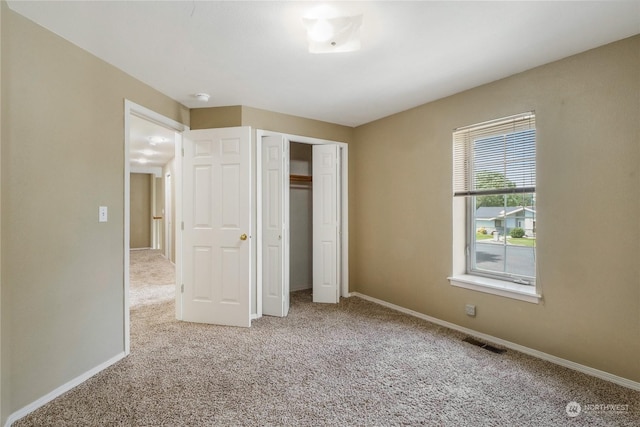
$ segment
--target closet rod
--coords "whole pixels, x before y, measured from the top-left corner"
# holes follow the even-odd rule
[[[311,176],[301,175],[297,175],[291,174],[290,177],[290,181],[293,182],[312,182],[312,178]]]

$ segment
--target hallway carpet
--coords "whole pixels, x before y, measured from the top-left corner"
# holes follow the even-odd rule
[[[309,291],[293,292],[290,314],[285,318],[265,317],[253,321],[251,328],[236,328],[187,323],[174,320],[174,302],[138,306],[132,310],[131,355],[14,424],[18,427],[33,426],[428,426],[640,426],[640,393],[511,350],[497,354],[462,341],[464,335],[391,310],[356,297],[341,300],[338,305],[312,304]],[[569,417],[566,407],[571,402],[577,402],[583,410],[575,417]]]
[[[133,307],[173,300],[175,297],[175,267],[168,259],[163,256],[160,250],[143,249],[143,250],[130,250],[130,306]]]

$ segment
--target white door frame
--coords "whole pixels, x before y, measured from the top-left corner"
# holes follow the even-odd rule
[[[130,317],[129,302],[130,280],[129,276],[130,248],[130,160],[129,152],[130,146],[130,117],[133,115],[148,121],[152,122],[176,132],[176,154],[181,146],[180,136],[183,132],[189,129],[189,127],[129,100],[125,98],[124,105],[124,217],[124,255],[123,259],[124,283],[124,290],[123,307],[124,319],[123,323],[124,331],[124,352],[127,356],[130,352]],[[174,196],[178,202],[181,189],[176,178],[180,175],[177,166],[174,175],[174,180],[176,190]],[[182,261],[176,256],[176,277],[178,277],[179,266],[177,262]],[[179,239],[176,239],[176,254],[178,253],[178,243]]]
[[[171,226],[175,226],[172,220],[173,216],[172,201],[173,196],[171,188],[173,184],[173,177],[169,171],[163,175],[164,183],[164,204],[163,208],[164,228],[164,232],[165,236],[164,241],[165,246],[164,251],[166,258],[171,262],[173,262],[171,258],[171,252],[173,244],[173,237],[171,231]]]
[[[349,248],[348,244],[349,240],[348,218],[348,144],[342,142],[315,138],[257,129],[256,134],[257,156],[256,155],[257,167],[256,175],[257,179],[257,246],[257,255],[256,259],[257,267],[256,317],[262,317],[262,227],[261,223],[262,213],[262,143],[262,136],[283,136],[287,144],[292,142],[308,144],[335,144],[339,146],[342,166],[341,171],[341,218],[342,222],[341,251],[341,283],[340,296],[345,297],[349,297]]]

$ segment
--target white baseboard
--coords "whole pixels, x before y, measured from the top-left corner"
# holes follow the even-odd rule
[[[16,421],[48,403],[54,399],[84,382],[101,371],[121,360],[125,357],[125,353],[123,352],[86,372],[66,383],[60,386],[33,402],[13,413],[6,419],[5,427],[9,427]]]
[[[634,390],[640,391],[640,383],[603,371],[583,365],[536,350],[467,328],[423,314],[391,303],[356,292],[351,292],[348,296],[355,296],[363,299],[386,307],[430,322],[451,329],[470,335],[485,341],[503,346],[537,358],[599,378]]]

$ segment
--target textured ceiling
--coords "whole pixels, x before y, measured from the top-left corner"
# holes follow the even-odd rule
[[[40,2],[8,1],[12,9],[189,107],[243,105],[352,126],[358,125],[632,35],[640,33],[640,2],[579,2],[340,2],[334,5],[348,14],[363,13],[362,50],[353,53],[325,54],[308,54],[302,16],[318,2],[225,2],[179,1]],[[192,95],[198,92],[211,93],[208,103],[200,103]]]

